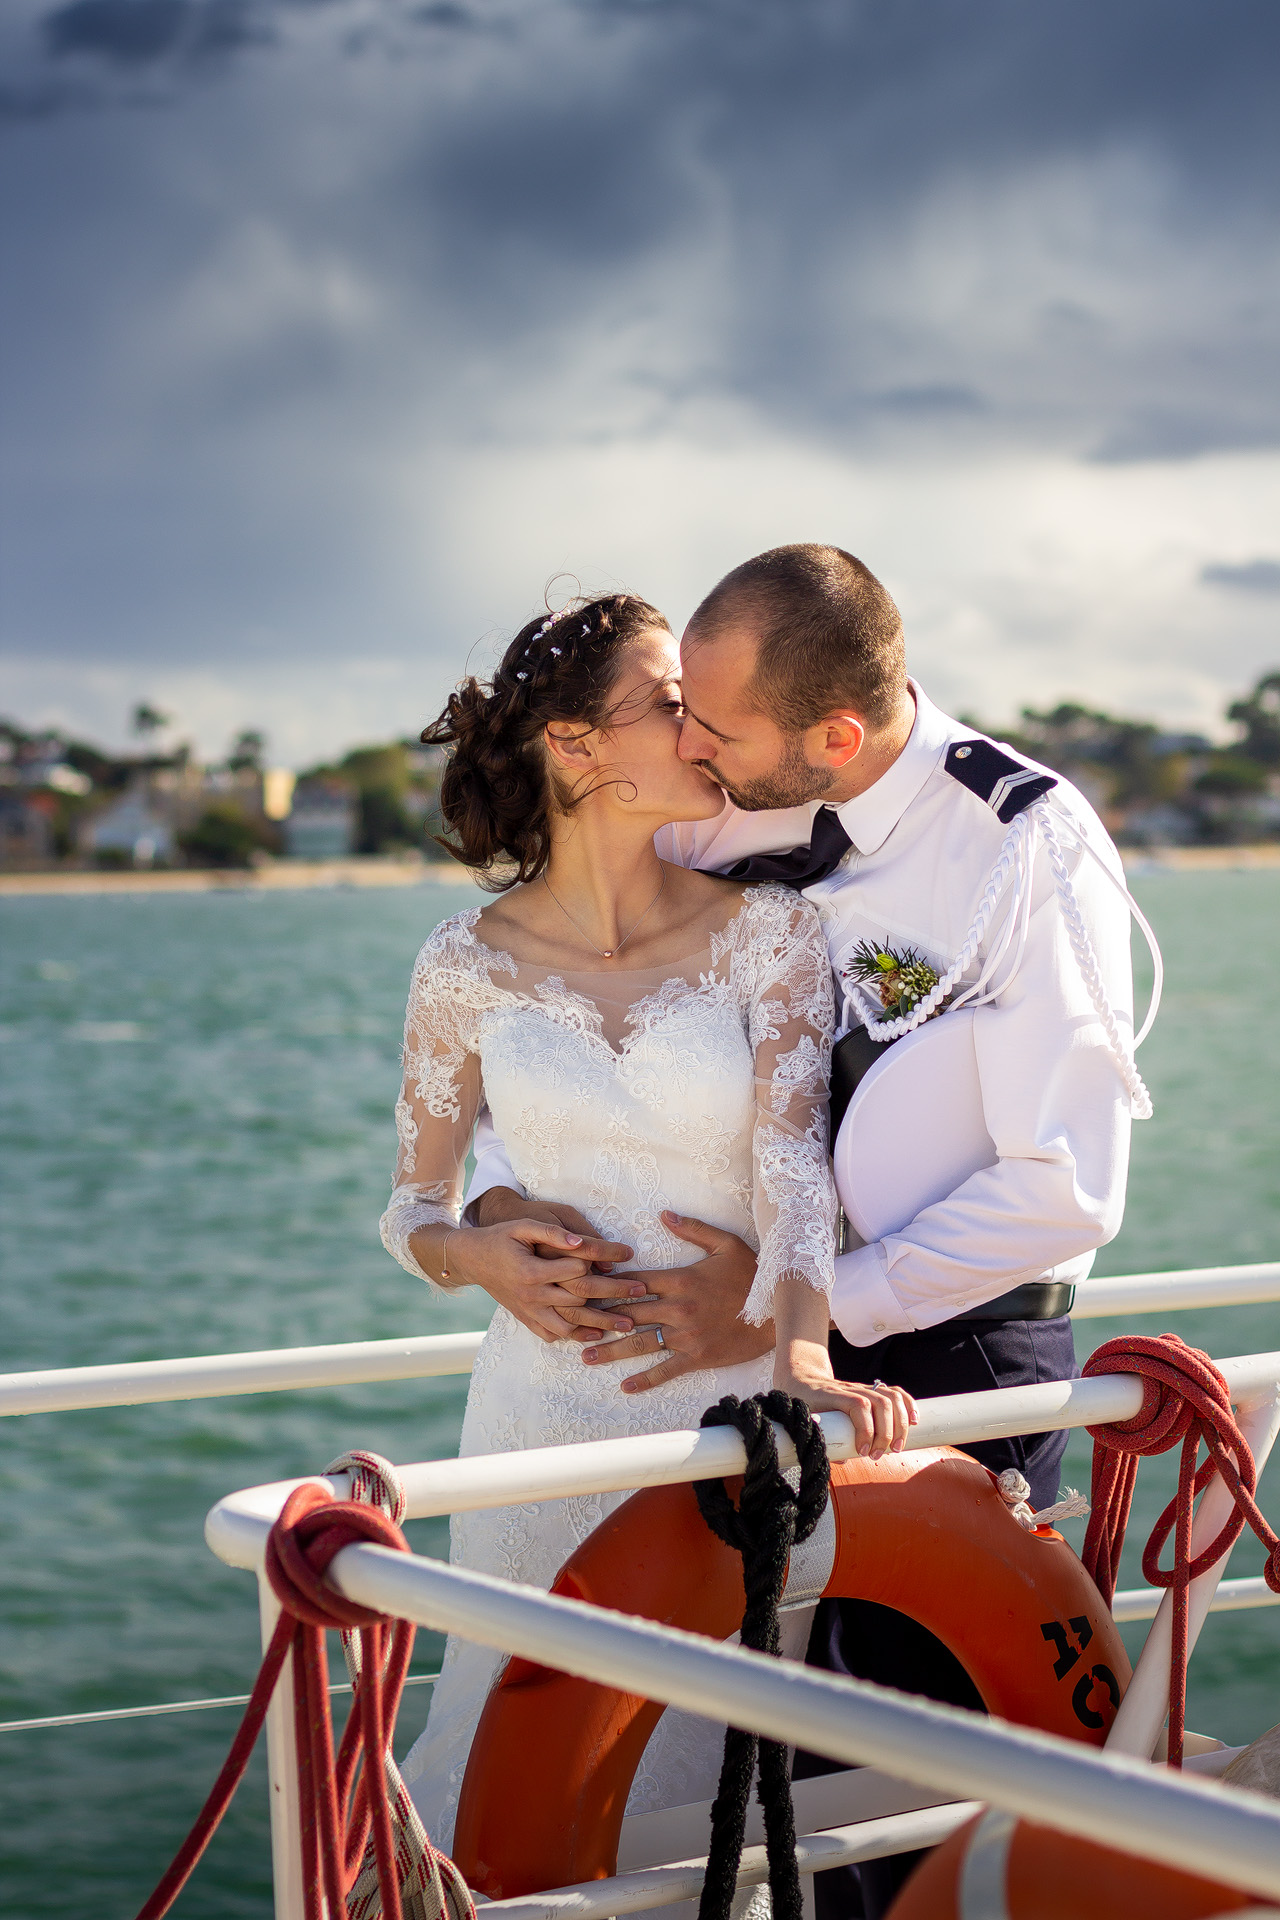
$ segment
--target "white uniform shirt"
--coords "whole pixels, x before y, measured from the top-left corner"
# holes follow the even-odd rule
[[[1025,946],[1014,977],[973,1018],[985,1124],[1000,1157],[884,1241],[838,1256],[831,1315],[850,1343],[861,1346],[944,1321],[1030,1280],[1080,1281],[1089,1273],[1096,1249],[1116,1235],[1122,1218],[1130,1130],[1130,1100],[1072,950],[1043,847],[1035,859]],[[940,712],[913,682],[917,716],[905,749],[871,788],[834,809],[853,844],[835,872],[805,892],[821,913],[837,978],[850,952],[864,939],[899,950],[914,946],[942,975],[961,950],[1007,831],[992,809],[945,770],[947,747],[973,732]],[[1119,892],[1077,843],[1083,835],[1117,878],[1123,878],[1119,856],[1093,810],[1077,790],[1059,777],[1050,799],[1059,818],[1074,889],[1121,1032],[1132,1038],[1132,986],[1128,907]],[[678,864],[721,870],[746,855],[807,843],[819,802],[797,809],[749,813],[730,806],[712,820],[663,829],[657,837],[658,853]],[[495,1185],[516,1185],[490,1128],[476,1137],[478,1171],[467,1200]],[[966,980],[975,979],[1011,908],[1008,895]]]

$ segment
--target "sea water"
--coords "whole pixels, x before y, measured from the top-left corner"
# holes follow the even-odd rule
[[[476,899],[470,890],[430,884],[403,890],[15,898],[0,905],[0,1131],[4,1163],[1,1368],[14,1370],[439,1332],[485,1324],[483,1297],[436,1302],[387,1258],[376,1237],[394,1149],[392,1115],[405,991],[414,953],[435,921]],[[467,1381],[461,1378],[10,1419],[3,1427],[3,1559],[0,1574],[0,1720],[248,1691],[258,1658],[254,1582],[211,1557],[200,1531],[208,1506],[232,1488],[316,1470],[356,1444],[404,1461],[448,1454],[455,1448]],[[1140,876],[1135,886],[1163,941],[1170,975],[1164,1013],[1142,1056],[1157,1116],[1136,1129],[1127,1222],[1097,1268],[1112,1273],[1280,1258],[1280,1188],[1274,1096],[1280,1065],[1280,874],[1223,872]],[[123,1920],[140,1905],[187,1829],[222,1760],[238,1715],[223,1712],[0,1736],[0,1908],[9,1920]],[[1211,1618],[1192,1663],[1189,1723],[1239,1743],[1280,1720],[1280,1608]],[[188,1919],[270,1914],[270,1876],[262,1755],[179,1906]],[[1127,1326],[1176,1331],[1216,1355],[1280,1347],[1280,1305],[1154,1316]],[[1138,1585],[1140,1545],[1172,1485],[1172,1460],[1143,1463],[1122,1582]],[[406,1693],[397,1746],[403,1752],[424,1721],[429,1689]],[[411,1523],[414,1548],[437,1556],[448,1550],[444,1521]],[[1074,1435],[1063,1479],[1087,1488],[1089,1441]],[[1082,1357],[1121,1326],[1083,1321],[1076,1332]],[[1259,1570],[1261,1555],[1247,1538],[1231,1562],[1234,1576]],[[441,1643],[422,1633],[413,1667],[433,1670]],[[1280,1516],[1280,1473],[1267,1474],[1263,1504]]]

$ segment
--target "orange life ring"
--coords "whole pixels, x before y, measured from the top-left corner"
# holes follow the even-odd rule
[[[1109,1610],[1071,1547],[1051,1528],[1029,1533],[1013,1520],[989,1472],[964,1453],[939,1449],[832,1464],[834,1543],[825,1595],[879,1602],[912,1617],[945,1644],[967,1670],[989,1712],[1008,1720],[1100,1745],[1130,1676],[1129,1663]],[[513,1657],[490,1693],[473,1741],[456,1822],[453,1856],[472,1888],[498,1899],[613,1875],[625,1804],[640,1760],[663,1705]],[[690,1485],[637,1491],[600,1525],[565,1564],[551,1591],[723,1640],[739,1628],[745,1602],[740,1558],[705,1527]]]
[[[1135,1920],[1199,1920],[1244,1909],[1280,1911],[1240,1891],[1028,1822],[1010,1822],[1006,1816],[987,1814],[972,1821],[931,1852],[911,1876],[891,1908],[887,1920],[968,1920],[1001,1912],[1013,1920]]]

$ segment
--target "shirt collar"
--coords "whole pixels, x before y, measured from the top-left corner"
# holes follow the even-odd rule
[[[915,700],[916,714],[910,735],[899,757],[867,790],[833,809],[857,851],[871,854],[879,850],[938,765],[952,739],[960,736],[961,728],[930,701],[917,681],[908,681]]]

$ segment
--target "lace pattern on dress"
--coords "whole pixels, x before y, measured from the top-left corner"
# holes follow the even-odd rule
[[[776,1287],[783,1275],[794,1274],[829,1295],[833,1282],[837,1206],[827,1153],[827,1100],[834,1015],[833,983],[826,944],[811,908],[788,889],[772,886],[758,889],[752,932],[740,964],[748,1001],[748,1029],[756,1062],[757,1111],[753,1142],[754,1212],[761,1245],[756,1274],[742,1317],[757,1326],[771,1318]]]
[[[432,1291],[443,1296],[448,1292],[418,1265],[409,1246],[410,1236],[423,1226],[437,1224],[457,1226],[460,1210],[456,1202],[447,1200],[445,1183],[439,1183],[430,1193],[419,1194],[408,1188],[400,1188],[393,1195],[379,1223],[382,1243],[398,1264],[414,1277],[425,1281]]]
[[[586,977],[537,976],[475,938],[476,909],[436,928],[415,966],[407,1019],[395,1191],[382,1223],[387,1246],[411,1273],[408,1234],[427,1221],[456,1221],[474,1117],[486,1098],[518,1179],[531,1195],[579,1206],[601,1233],[633,1247],[632,1266],[668,1269],[697,1257],[661,1220],[665,1208],[718,1222],[761,1251],[747,1315],[765,1321],[778,1278],[792,1272],[825,1289],[833,1277],[835,1204],[826,1155],[826,1080],[834,1006],[826,946],[814,910],[786,888],[748,889],[740,909],[692,965],[649,976],[629,1007],[610,1001],[610,1044],[600,1006],[583,989]],[[772,1358],[685,1376],[633,1397],[618,1390],[628,1368],[584,1368],[575,1342],[544,1343],[499,1307],[472,1370],[461,1451],[476,1454],[697,1426],[702,1409],[729,1390],[745,1396],[768,1388]],[[627,1496],[605,1494],[456,1515],[451,1527],[451,1558],[507,1580],[550,1586],[567,1555]],[[425,1730],[403,1770],[434,1839],[448,1847],[471,1737],[500,1656],[451,1638]],[[713,1796],[723,1734],[694,1716],[666,1715],[660,1723],[631,1790],[632,1812]]]
[[[445,921],[427,939],[415,965],[406,1019],[403,1087],[396,1111],[399,1152],[393,1196],[383,1221],[383,1241],[407,1272],[423,1277],[407,1246],[409,1235],[425,1223],[459,1218],[461,1173],[476,1114],[485,1097],[481,1053],[499,1106],[508,1084],[535,1088],[537,1098],[508,1116],[505,1140],[518,1176],[531,1194],[545,1194],[561,1177],[562,1151],[588,1109],[595,1113],[588,1209],[599,1230],[633,1244],[637,1265],[667,1265],[680,1251],[658,1218],[666,1199],[650,1136],[655,1125],[684,1150],[702,1182],[718,1186],[740,1214],[748,1169],[737,1160],[747,1145],[728,1098],[720,1110],[708,1091],[728,1088],[734,1054],[731,1026],[744,1035],[754,1058],[756,1093],[752,1132],[751,1228],[739,1216],[733,1228],[761,1247],[760,1262],[745,1314],[755,1324],[769,1319],[776,1281],[788,1271],[829,1292],[833,1277],[835,1202],[826,1159],[825,1104],[834,1011],[829,960],[815,911],[787,888],[769,885],[747,889],[741,909],[709,940],[711,968],[691,980],[676,972],[636,1000],[627,1013],[620,1051],[604,1039],[600,1007],[556,973],[521,991],[518,962],[476,940],[477,907]]]

